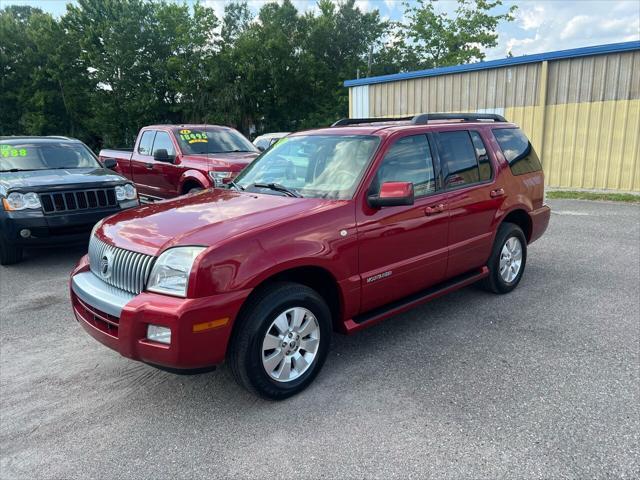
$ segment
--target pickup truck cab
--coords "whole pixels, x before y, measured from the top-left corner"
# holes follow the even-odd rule
[[[113,159],[117,162],[115,170],[134,182],[139,192],[141,200],[146,203],[162,199],[166,199],[227,183],[261,152],[239,132],[229,127],[210,125],[155,125],[142,128],[139,133],[133,150],[102,149],[99,154],[100,160]]]
[[[102,165],[92,151],[81,141],[65,137],[0,137],[0,265],[8,265],[21,261],[24,247],[64,245],[76,242],[86,242],[95,223],[108,215],[139,205],[135,188],[129,181]]]
[[[530,142],[518,127],[492,114],[424,114],[401,120],[344,119],[330,128],[295,133],[275,144],[223,189],[216,189],[170,201],[142,207],[110,217],[94,229],[88,253],[71,274],[71,298],[77,321],[92,337],[127,357],[173,371],[207,368],[227,360],[239,384],[263,396],[280,400],[301,391],[314,379],[325,360],[333,331],[352,333],[375,324],[413,306],[479,281],[492,292],[508,293],[518,286],[527,262],[527,246],[545,233],[551,210],[543,203],[544,179],[541,165]]]

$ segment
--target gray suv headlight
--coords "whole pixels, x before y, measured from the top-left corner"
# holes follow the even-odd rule
[[[33,192],[25,193],[15,192],[11,192],[3,200],[5,210],[12,211],[16,211],[28,209],[41,209],[41,204],[38,195]]]
[[[135,187],[131,184],[127,184],[123,185],[115,186],[116,197],[118,201],[133,200],[137,198],[137,192]]]

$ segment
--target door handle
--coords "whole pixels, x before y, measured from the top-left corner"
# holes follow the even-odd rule
[[[503,188],[500,188],[493,190],[490,192],[490,196],[493,198],[499,197],[504,195],[505,193],[504,189]]]
[[[154,164],[152,163],[146,163],[146,168],[152,170],[154,168]]]
[[[427,206],[424,211],[425,215],[429,216],[434,214],[443,212],[445,209],[445,205],[443,204],[436,204],[438,205]]]

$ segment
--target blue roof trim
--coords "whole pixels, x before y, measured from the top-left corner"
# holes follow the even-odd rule
[[[586,47],[528,55],[482,62],[445,67],[402,73],[343,81],[345,87],[351,87],[427,77],[456,73],[474,71],[516,65],[576,57],[640,50],[640,41],[627,42]]]

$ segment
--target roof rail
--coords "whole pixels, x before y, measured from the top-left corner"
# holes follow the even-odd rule
[[[386,118],[343,118],[333,123],[330,127],[335,127],[342,126],[375,123],[393,122],[400,121],[409,121],[415,118],[410,116],[408,117]]]
[[[422,114],[419,114],[413,117],[411,121],[412,124],[425,124],[432,120],[458,120],[470,122],[484,121],[488,120],[496,122],[506,122],[507,120],[501,115],[490,113],[426,113]]]
[[[78,140],[71,137],[56,135],[39,136],[37,135],[9,135],[7,136],[0,136],[0,140],[16,140],[37,139],[35,140],[42,139],[51,139],[66,140],[73,141]]]
[[[337,121],[330,126],[334,127],[374,123],[386,123],[404,121],[408,121],[414,125],[423,125],[432,120],[458,120],[468,122],[486,121],[503,122],[507,120],[501,115],[489,113],[424,113],[413,116],[390,118],[344,118]]]

